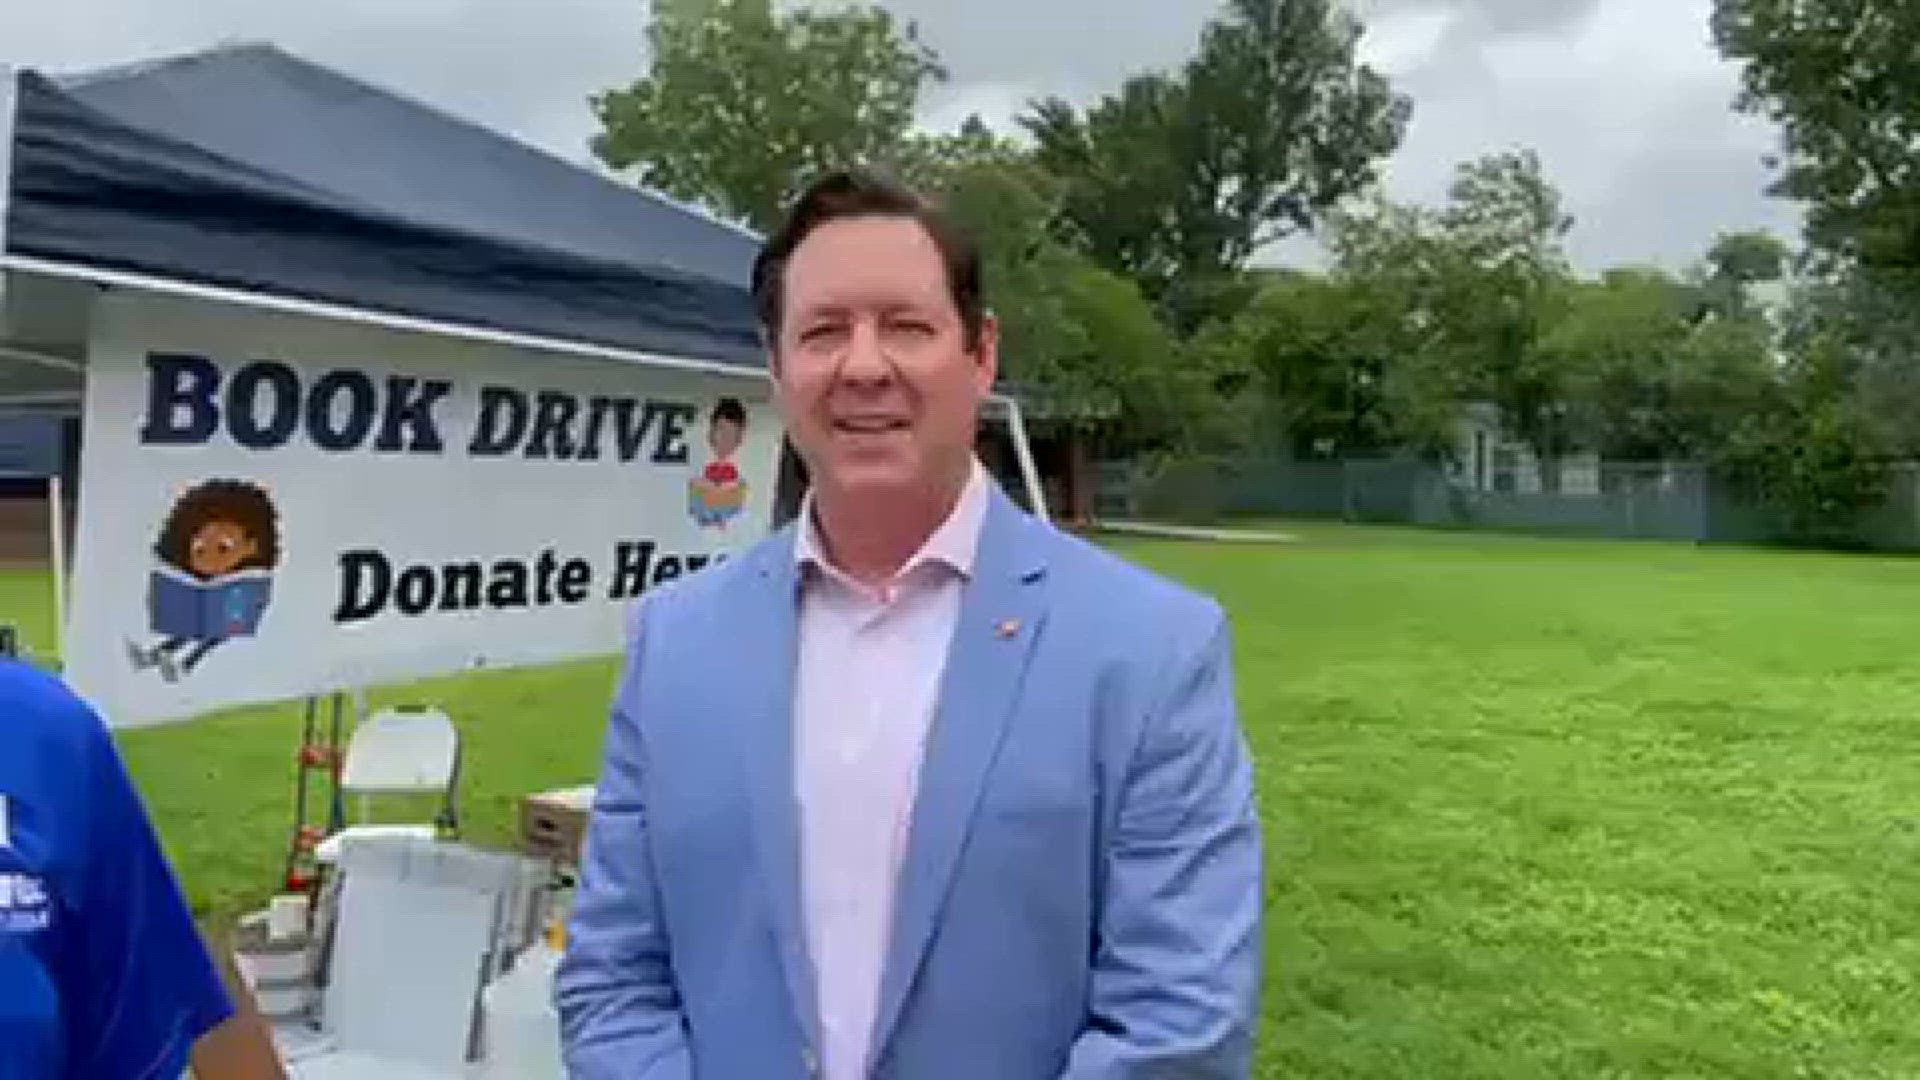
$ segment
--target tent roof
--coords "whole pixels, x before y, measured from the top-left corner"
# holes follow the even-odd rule
[[[752,235],[429,107],[263,45],[246,45],[56,81],[28,71],[19,82],[6,253],[593,345],[758,368],[762,363],[747,281],[758,242]]]

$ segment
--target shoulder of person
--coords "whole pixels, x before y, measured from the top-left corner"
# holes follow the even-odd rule
[[[73,756],[86,754],[107,737],[103,723],[93,710],[56,677],[26,663],[7,659],[0,662],[0,734],[12,737],[0,740],[0,748],[17,739],[16,745]]]
[[[743,551],[713,560],[694,572],[650,588],[629,606],[626,618],[627,643],[630,647],[643,623],[656,625],[711,611],[725,611],[732,602],[728,594],[743,582],[759,574],[780,559],[792,557],[793,525],[775,531]]]
[[[1083,605],[1112,625],[1114,632],[1137,635],[1146,627],[1164,628],[1176,638],[1209,635],[1225,620],[1224,610],[1216,599],[1128,560],[1102,546],[1037,520],[1033,521],[1044,544],[1055,602]]]

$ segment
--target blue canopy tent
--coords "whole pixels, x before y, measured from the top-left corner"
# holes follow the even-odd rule
[[[757,241],[753,236],[476,126],[265,46],[246,46],[60,80],[22,71],[15,83],[4,253],[8,270],[103,284],[167,282],[246,297],[303,302],[345,313],[402,318],[456,331],[504,334],[703,367],[756,368],[761,363],[747,280]]]

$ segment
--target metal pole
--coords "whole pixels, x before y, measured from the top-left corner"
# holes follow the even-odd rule
[[[308,775],[312,766],[311,754],[315,745],[317,718],[317,699],[309,694],[305,702],[303,730],[299,751],[296,755],[296,783],[294,821],[282,878],[282,891],[294,891],[305,850],[306,811],[308,802]]]
[[[1033,513],[1044,522],[1050,520],[1040,479],[1034,462],[1020,405],[1017,400],[1010,396],[1003,399],[1008,413],[1007,417],[1017,459],[1028,493]]]
[[[66,519],[62,478],[56,473],[49,477],[49,508],[54,586],[55,648],[63,670],[66,659],[67,597]]]
[[[341,787],[344,746],[342,734],[342,714],[346,698],[344,693],[336,691],[331,696],[328,746],[331,754],[330,767],[331,793],[327,828],[329,833],[336,832],[344,828],[346,824],[345,800]],[[365,814],[363,806],[362,817],[364,821]]]

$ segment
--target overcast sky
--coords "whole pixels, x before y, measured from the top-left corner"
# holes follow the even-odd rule
[[[1766,197],[1762,156],[1776,144],[1771,127],[1731,111],[1738,74],[1715,55],[1708,34],[1709,0],[1350,0],[1369,24],[1364,53],[1414,99],[1414,121],[1385,181],[1394,198],[1438,202],[1458,161],[1516,145],[1536,148],[1578,220],[1570,242],[1577,262],[1589,269],[1627,262],[1655,262],[1677,269],[1695,259],[1718,230],[1764,227],[1794,238],[1800,218],[1791,205]],[[582,162],[592,125],[586,96],[644,71],[646,4],[632,0],[0,0],[0,62],[60,73],[240,41],[262,40],[443,107]],[[1028,99],[1047,94],[1088,101],[1136,70],[1171,67],[1191,53],[1214,0],[885,0],[886,6],[916,21],[950,68],[951,79],[926,96],[925,123],[945,128],[974,111],[1003,129]],[[1286,262],[1312,258],[1298,244],[1277,255]]]

